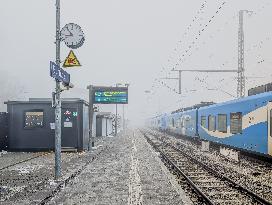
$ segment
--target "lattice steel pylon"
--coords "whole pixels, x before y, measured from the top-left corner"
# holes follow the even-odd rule
[[[239,13],[239,20],[238,39],[238,69],[237,74],[238,72],[237,85],[237,98],[240,98],[245,97],[245,76],[244,71],[245,73],[244,64],[244,32],[243,25],[244,21],[243,16],[244,18],[244,12],[252,14],[252,11],[244,10],[240,10]]]

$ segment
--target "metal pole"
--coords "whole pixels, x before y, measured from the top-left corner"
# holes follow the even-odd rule
[[[89,142],[88,149],[91,150],[93,146],[94,147],[93,130],[93,118],[94,114],[93,107],[93,91],[94,93],[93,85],[91,85],[86,88],[89,89]]]
[[[209,72],[213,73],[228,72],[236,72],[236,73],[238,72],[239,74],[238,70],[224,70],[208,69],[200,69],[202,70],[196,69],[190,69],[190,70],[188,69],[184,70],[186,69],[180,70],[182,69],[174,69],[171,71],[178,71],[179,73],[179,74],[178,78],[168,78],[170,77],[162,78],[161,79],[175,80],[178,80],[179,82],[179,94],[181,94],[181,73],[184,72]]]
[[[183,71],[179,70],[179,94],[181,94],[181,72]]]
[[[222,70],[208,69],[200,69],[202,70],[196,69],[192,69],[188,70],[190,69],[179,70],[175,69],[176,70],[171,70],[174,71],[189,72],[212,72],[216,73],[221,72],[236,72],[237,74],[237,70],[230,69],[226,70]]]
[[[125,108],[123,103],[123,129],[124,131],[125,129],[125,109],[124,108]]]
[[[237,92],[237,97],[245,97],[245,76],[244,59],[244,19],[244,13],[248,13],[250,16],[253,12],[254,11],[244,10],[240,10],[239,13],[239,20],[238,39],[238,67]]]
[[[243,22],[243,16],[244,10],[240,10],[239,13],[239,23],[238,40],[238,70],[237,87],[237,97],[244,97],[245,93],[245,85],[244,68],[244,39]]]
[[[56,82],[56,97],[55,116],[55,180],[58,180],[61,176],[61,105],[60,94],[61,90],[60,87],[60,83],[57,79]],[[56,63],[59,67],[60,65],[60,0],[56,0]]]
[[[118,117],[117,116],[118,112],[117,114],[117,103],[116,106],[116,110],[115,123],[115,136],[117,136],[117,128],[118,130],[117,125]]]

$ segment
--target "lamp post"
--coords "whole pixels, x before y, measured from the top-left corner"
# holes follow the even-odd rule
[[[56,89],[55,87],[56,93],[56,98],[55,117],[55,180],[58,180],[61,176],[61,105],[60,94],[61,92],[60,83],[57,79],[56,82]],[[59,67],[60,65],[60,0],[56,0],[56,63]]]
[[[116,103],[116,108],[115,121],[115,136],[117,136],[117,122],[118,118],[117,115],[118,113],[117,109],[117,105]]]
[[[117,106],[119,105],[116,104],[116,110],[115,125],[115,136],[117,136],[118,125],[117,120],[118,122],[118,116],[117,118],[118,112],[118,107]],[[125,119],[124,104],[123,107],[123,129],[125,129]],[[123,84],[119,83],[118,84],[117,82],[116,87],[123,86]],[[125,83],[124,86],[128,88],[129,84],[127,83]]]
[[[118,111],[117,102],[116,105],[116,109],[115,122],[115,136],[117,136],[117,132],[118,126],[117,122],[118,120]],[[120,83],[117,83],[116,86],[117,87],[123,84]]]
[[[124,131],[126,127],[125,116],[125,106],[123,103],[123,129]],[[128,82],[127,84],[126,82],[125,87],[127,87],[128,89],[129,86]]]

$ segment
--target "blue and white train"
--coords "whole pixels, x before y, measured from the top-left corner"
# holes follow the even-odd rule
[[[195,107],[185,111],[182,110],[168,114],[164,114],[153,118],[149,120],[149,125],[163,131],[168,131],[180,135],[191,137],[197,137],[201,139],[210,141],[247,151],[253,152],[272,157],[272,92],[268,92],[230,101],[202,107]]]

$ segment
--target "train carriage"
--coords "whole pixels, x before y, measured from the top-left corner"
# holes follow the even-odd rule
[[[267,155],[272,155],[272,139],[271,135],[272,129],[272,92],[268,92],[235,100],[200,108],[198,111],[198,133],[200,138],[218,143],[227,145],[245,150],[261,153]]]
[[[226,102],[211,105],[201,104],[191,107],[173,112],[169,114],[164,114],[156,118],[157,123],[152,126],[158,128],[162,131],[167,131],[171,133],[190,137],[194,137],[196,136],[203,140],[206,140],[240,149],[251,152],[272,156],[272,92],[267,92]]]

